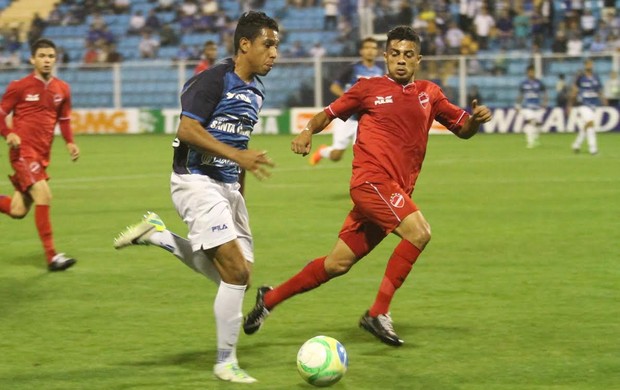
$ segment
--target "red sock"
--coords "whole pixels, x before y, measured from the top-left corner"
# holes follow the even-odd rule
[[[369,311],[369,315],[375,317],[380,314],[387,314],[389,310],[389,306],[396,291],[404,282],[421,252],[422,251],[406,240],[402,240],[395,249],[387,264],[386,270],[375,301]]]
[[[270,310],[278,304],[287,299],[297,294],[311,290],[331,279],[325,270],[324,264],[326,256],[314,260],[309,263],[297,274],[292,277],[288,280],[267,293],[264,297],[265,306]]]
[[[4,195],[0,195],[0,213],[2,213],[6,214],[10,216],[11,197]]]
[[[50,219],[50,205],[35,205],[35,223],[46,254],[47,261],[49,264],[56,253],[54,246],[52,234],[52,229]]]

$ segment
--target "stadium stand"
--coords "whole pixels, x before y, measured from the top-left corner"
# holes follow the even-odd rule
[[[181,85],[193,73],[191,63],[184,67],[177,62],[181,44],[194,53],[207,39],[218,43],[220,59],[231,54],[230,25],[253,1],[217,0],[218,10],[211,20],[211,27],[199,30],[184,27],[177,13],[183,2],[175,1],[176,10],[158,10],[156,0],[133,0],[128,10],[120,13],[94,5],[112,3],[81,0],[66,0],[56,4],[53,12],[63,17],[54,23],[51,19],[42,34],[52,39],[69,55],[70,63],[59,68],[59,75],[73,84],[75,106],[88,107],[112,106],[119,99],[114,98],[114,82],[119,80],[121,105],[127,107],[178,107],[178,92]],[[553,100],[555,92],[553,86],[559,74],[574,75],[582,66],[583,56],[592,54],[589,50],[594,35],[586,33],[588,23],[594,20],[598,33],[605,34],[610,46],[603,53],[595,53],[595,69],[604,79],[618,61],[620,50],[620,0],[616,0],[615,7],[607,7],[610,1],[574,2],[563,0],[525,0],[512,3],[500,0],[473,3],[493,3],[492,16],[497,19],[502,8],[512,11],[512,22],[517,23],[522,9],[533,32],[537,14],[550,16],[545,34],[530,34],[521,48],[517,39],[500,40],[490,37],[488,48],[480,49],[466,60],[466,86],[479,86],[484,103],[491,106],[513,106],[526,66],[533,61],[535,51],[540,53],[539,70]],[[357,13],[346,9],[356,2],[349,0],[340,0],[340,13],[352,15],[349,21],[353,32],[346,30],[347,22],[335,30],[323,30],[324,10],[320,1],[305,1],[303,7],[290,0],[256,1],[261,5],[261,9],[278,20],[282,28],[279,63],[263,81],[269,93],[265,107],[280,107],[295,104],[313,104],[315,66],[308,56],[301,59],[292,57],[292,49],[295,45],[308,49],[320,41],[328,57],[347,57],[339,63],[321,62],[323,83],[329,83],[343,63],[353,60],[356,55],[357,29],[358,24]],[[432,57],[433,54],[446,55],[444,31],[448,20],[463,21],[467,18],[459,13],[458,1],[427,2],[419,0],[412,0],[408,2],[411,9],[410,21],[424,37],[425,62],[436,62],[436,77],[429,77],[442,84],[447,93],[453,97],[460,92],[461,84],[456,57]],[[154,10],[161,24],[169,24],[179,39],[178,44],[160,46],[155,59],[142,59],[138,48],[142,36],[127,33],[132,15],[138,11],[145,15]],[[102,21],[112,35],[123,61],[118,71],[108,66],[86,65],[82,63],[86,49],[85,40],[89,37],[91,25]],[[552,56],[554,41],[553,33],[558,31],[569,33],[582,31],[583,54],[574,57]],[[376,30],[380,31],[404,19],[402,10],[381,8],[382,1],[373,10]],[[29,3],[23,0],[0,0],[2,23],[6,26],[7,16]],[[41,0],[37,5],[37,11],[46,17],[50,16],[55,1]],[[0,77],[2,83],[22,75],[23,71],[1,70]],[[22,61],[26,62],[29,57],[28,45],[24,42],[20,50]],[[75,7],[85,6],[86,15],[79,17]],[[503,67],[498,70],[498,59],[501,55],[506,57]],[[30,20],[23,20],[19,25],[28,26]]]

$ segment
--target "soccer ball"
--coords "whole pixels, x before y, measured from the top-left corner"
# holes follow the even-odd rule
[[[297,355],[297,362],[298,372],[305,381],[315,386],[322,387],[329,386],[339,381],[347,371],[348,365],[348,358],[346,350],[340,342],[333,338],[320,335],[307,340],[301,347]]]

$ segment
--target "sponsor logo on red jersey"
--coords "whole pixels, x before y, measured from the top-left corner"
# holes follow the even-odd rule
[[[430,101],[429,96],[426,92],[421,92],[418,97],[419,97],[419,101],[422,107],[425,108],[426,108]]]
[[[402,194],[398,193],[393,193],[390,198],[390,201],[391,205],[397,208],[401,208],[403,207],[405,202],[404,197]]]
[[[375,101],[374,104],[375,105],[379,105],[384,104],[393,103],[393,101],[392,96],[387,96],[383,97],[381,96],[377,96]]]
[[[25,101],[40,101],[39,94],[26,94]]]

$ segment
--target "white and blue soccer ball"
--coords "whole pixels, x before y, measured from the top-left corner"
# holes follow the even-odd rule
[[[297,362],[298,372],[305,381],[315,386],[324,387],[332,385],[339,381],[347,371],[348,365],[348,357],[345,349],[339,341],[331,337],[319,335],[308,340],[300,347],[297,356]]]

